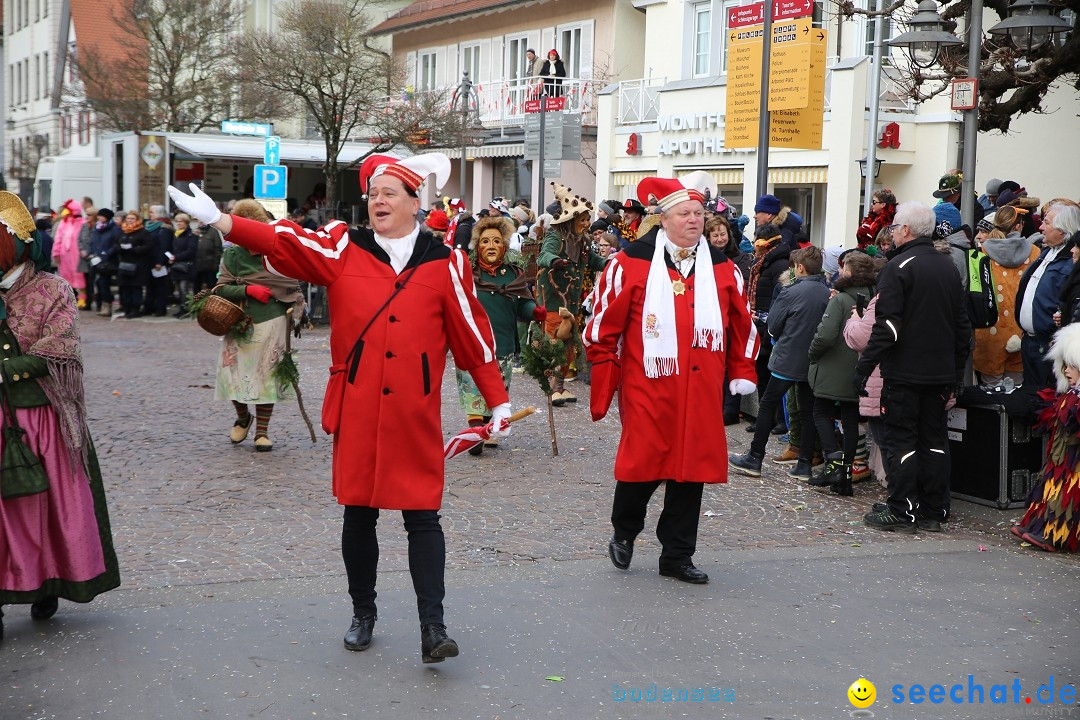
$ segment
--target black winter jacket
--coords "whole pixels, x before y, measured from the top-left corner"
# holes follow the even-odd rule
[[[768,313],[773,300],[775,288],[781,276],[788,268],[791,248],[781,241],[761,259],[762,267],[756,287],[755,298],[751,298],[754,313]]]
[[[868,345],[861,355],[856,368],[857,374],[867,378],[880,363],[882,380],[919,385],[952,385],[961,380],[971,342],[972,330],[966,311],[964,294],[957,280],[957,272],[951,258],[937,251],[931,238],[916,238],[890,251],[888,263],[879,275],[876,319]]]

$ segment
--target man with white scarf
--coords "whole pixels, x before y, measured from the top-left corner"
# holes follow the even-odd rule
[[[666,481],[664,507],[656,527],[661,546],[659,574],[694,584],[708,583],[708,575],[693,565],[703,484],[727,482],[726,435],[711,429],[723,427],[723,383],[727,377],[733,394],[749,394],[756,389],[755,360],[760,342],[752,322],[739,269],[721,251],[709,245],[703,234],[705,189],[716,194],[712,176],[700,170],[680,179],[646,178],[639,183],[637,193],[643,203],[652,195],[660,199],[661,224],[611,259],[600,274],[593,295],[594,312],[583,333],[583,343],[592,366],[591,411],[594,422],[605,416],[616,391],[620,391],[619,410],[623,430],[614,465],[616,484],[612,514],[614,534],[609,544],[609,557],[618,569],[629,569],[636,536],[643,530],[648,501],[661,483]]]

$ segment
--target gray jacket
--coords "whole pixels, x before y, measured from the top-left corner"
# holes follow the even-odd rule
[[[782,289],[770,308],[767,325],[769,335],[776,340],[768,365],[770,371],[777,375],[799,381],[807,381],[810,362],[808,351],[828,304],[830,292],[822,273],[796,279],[792,284]]]

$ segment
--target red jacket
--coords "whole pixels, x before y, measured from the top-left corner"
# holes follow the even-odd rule
[[[622,432],[614,469],[616,480],[638,482],[668,479],[684,482],[722,483],[727,481],[728,458],[723,418],[724,385],[728,380],[743,379],[756,383],[755,362],[760,341],[752,323],[740,270],[717,248],[710,248],[724,332],[720,351],[691,347],[694,336],[695,275],[686,278],[686,293],[674,296],[679,349],[678,374],[650,379],[645,375],[642,318],[646,284],[656,240],[654,231],[613,256],[600,274],[594,293],[594,312],[583,334],[588,360],[593,363],[591,384],[593,420],[604,416],[617,389]],[[673,281],[679,277],[669,261],[668,274]]]
[[[334,435],[333,492],[340,504],[392,509],[439,509],[444,479],[440,391],[448,346],[459,369],[470,372],[490,408],[509,401],[497,361],[490,323],[476,296],[469,261],[464,253],[444,246],[425,231],[419,234],[412,258],[399,276],[369,230],[348,231],[347,225],[337,220],[314,232],[285,220],[264,224],[233,216],[234,228],[227,239],[265,256],[267,270],[328,287],[331,322],[331,375],[324,398],[323,428]],[[369,326],[360,346],[356,340],[380,307],[389,299],[400,281],[405,286]],[[360,352],[352,382],[347,361],[355,345]]]
[[[896,209],[895,205],[887,204],[880,213],[870,212],[862,221],[856,233],[857,241],[857,248],[862,249],[873,244],[879,232],[884,228],[890,225],[895,215]]]

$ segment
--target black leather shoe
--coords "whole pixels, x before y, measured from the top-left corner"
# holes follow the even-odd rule
[[[619,569],[624,570],[628,569],[632,560],[633,550],[633,542],[628,540],[620,540],[614,535],[609,543],[609,556],[614,566]]]
[[[48,620],[55,614],[58,608],[58,598],[55,596],[50,596],[31,605],[31,619],[39,621]]]
[[[445,658],[458,656],[459,650],[457,643],[448,637],[445,625],[440,623],[423,624],[421,630],[422,642],[421,646],[423,663],[429,664],[443,662]]]
[[[372,639],[373,627],[377,617],[373,615],[365,615],[359,617],[353,616],[351,623],[350,628],[344,637],[344,646],[347,650],[354,651],[361,651],[365,650],[370,646]]]
[[[671,569],[661,568],[659,572],[661,576],[671,577],[681,581],[693,584],[704,584],[708,583],[708,575],[694,566],[691,562],[680,567]]]

